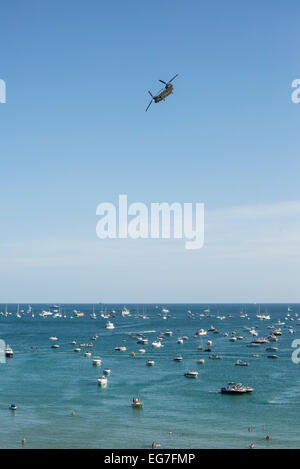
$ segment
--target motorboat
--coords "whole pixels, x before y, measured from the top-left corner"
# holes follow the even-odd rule
[[[198,358],[197,361],[197,363],[202,364],[206,363],[204,362],[206,361],[202,358]]]
[[[155,363],[154,360],[150,359],[148,359],[146,363],[147,366],[154,366]]]
[[[11,409],[9,410],[16,411],[17,410],[17,406],[15,404],[11,404],[9,408]]]
[[[240,383],[237,383],[231,382],[225,387],[221,388],[221,393],[226,394],[243,394],[253,392],[254,389],[248,386],[245,386]]]
[[[87,357],[90,357],[91,356],[91,352],[90,351],[86,351],[84,355]]]
[[[11,347],[7,344],[7,345],[4,350],[5,356],[7,358],[13,358],[14,353]]]
[[[274,354],[270,355],[268,355],[267,358],[273,359],[277,359],[278,357],[278,355]]]
[[[51,348],[58,349],[60,346],[57,344],[53,344],[51,347]]]
[[[195,371],[189,370],[191,371],[187,371],[184,375],[185,377],[190,378],[196,378],[198,377],[198,373],[199,372]]]
[[[108,321],[105,326],[106,329],[114,329],[115,327],[113,323],[109,321]]]
[[[103,370],[104,375],[109,376],[111,374],[111,370],[107,368]]]
[[[207,331],[203,329],[201,329],[198,331],[198,335],[203,336],[207,335]]]
[[[107,385],[108,380],[107,379],[103,374],[101,377],[99,377],[97,381],[98,381],[99,386],[104,387],[108,386]]]
[[[140,401],[140,398],[133,398],[133,400],[131,406],[136,409],[142,409],[144,404]]]
[[[222,359],[222,357],[214,354],[214,355],[209,356],[209,359],[218,360]]]
[[[180,362],[184,359],[183,358],[181,355],[177,355],[179,356],[174,357],[174,361]]]
[[[58,338],[54,336],[52,336],[48,338],[50,339],[48,340],[57,341],[58,339]]]
[[[115,349],[117,351],[126,351],[126,347],[124,346],[116,346]]]
[[[146,351],[145,349],[139,349],[138,352],[139,353],[143,354],[147,352]]]
[[[152,346],[156,348],[159,348],[163,346],[161,342],[159,341],[154,341],[153,343],[152,341]]]
[[[101,359],[98,357],[94,357],[92,361],[92,364],[95,366],[101,366]]]
[[[239,366],[248,366],[248,362],[241,360],[237,360],[236,364],[234,365]]]

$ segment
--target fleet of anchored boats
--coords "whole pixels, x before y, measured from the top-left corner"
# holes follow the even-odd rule
[[[289,305],[287,313],[283,317],[267,327],[269,332],[264,336],[260,336],[259,331],[260,327],[258,324],[243,327],[243,334],[249,334],[250,341],[246,341],[246,347],[262,347],[267,345],[265,351],[269,353],[265,356],[270,359],[278,359],[279,355],[269,352],[277,352],[279,347],[268,345],[270,342],[277,342],[283,333],[283,327],[290,335],[296,332],[295,327],[300,325],[298,314],[294,312]],[[60,305],[52,305],[40,312],[36,311],[29,305],[26,310],[18,305],[16,313],[8,312],[6,306],[4,312],[0,312],[0,316],[6,317],[14,314],[18,319],[28,315],[32,317],[36,315],[43,318],[81,318],[85,316],[83,312],[75,309],[68,315]],[[114,310],[109,312],[105,310],[98,316],[93,306],[93,311],[89,316],[91,320],[118,318],[122,320],[128,318],[135,318],[150,319],[146,312],[130,311],[125,305],[119,313]],[[206,342],[206,346],[203,345],[203,338],[209,334],[218,336],[219,332],[215,326],[211,325],[208,329],[200,328],[193,333],[193,339],[200,339],[195,349],[204,352],[211,352],[214,342],[211,336]],[[221,388],[220,393],[235,395],[252,393],[254,388],[240,383],[229,382],[226,386]],[[212,315],[210,307],[197,314],[188,309],[187,317],[194,320],[208,318],[214,318],[221,321],[233,318],[232,313],[222,317],[219,313]],[[151,343],[152,350],[164,347],[163,342],[166,338],[171,338],[174,332],[167,328],[157,336]],[[221,336],[233,343],[247,339],[246,335],[242,335],[240,331],[235,329],[223,332]],[[144,332],[135,334],[129,334],[130,338],[135,339],[137,344],[148,345],[149,339]],[[111,371],[109,368],[105,368],[101,376],[97,380],[100,387],[106,388]],[[91,350],[84,350],[84,356],[92,359],[92,364],[97,367],[101,367],[102,361],[99,356],[92,356]],[[93,347],[93,343],[87,342],[76,346],[77,340],[73,339],[70,344],[76,347],[72,351],[80,353],[83,348]],[[271,321],[271,315],[266,312],[262,314],[259,310],[253,321]],[[169,309],[163,308],[157,313],[164,321],[172,316]],[[4,350],[5,358],[14,358],[14,350],[7,344]],[[200,372],[193,370],[189,370],[184,373],[185,378],[198,378]],[[56,349],[60,347],[58,337],[50,335],[49,339],[52,343],[51,348]],[[142,409],[143,405],[139,398],[133,398],[132,407]],[[239,317],[244,320],[253,320],[251,316],[243,309],[240,313]],[[249,366],[249,362],[239,358],[235,363],[236,366],[245,367]],[[114,330],[116,325],[109,319],[104,325],[106,330]],[[177,344],[181,345],[188,340],[189,336],[181,336],[176,338]],[[126,352],[127,347],[123,345],[115,345],[114,351]],[[214,353],[207,357],[211,360],[222,360],[222,356]],[[149,358],[145,361],[147,366],[152,367],[156,364],[153,358]],[[178,354],[173,359],[176,363],[184,360],[182,354]],[[204,365],[205,361],[203,357],[198,357],[195,363]],[[144,354],[148,351],[144,348],[138,348],[138,354]],[[100,335],[96,334],[89,340],[96,341]],[[254,354],[253,358],[261,358],[263,354]],[[11,410],[17,410],[16,406],[12,403]],[[131,351],[129,356],[134,357],[136,352]],[[34,350],[39,346],[32,346]]]

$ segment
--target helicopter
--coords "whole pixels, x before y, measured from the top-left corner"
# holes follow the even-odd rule
[[[152,98],[148,106],[147,107],[145,112],[147,112],[147,111],[152,103],[153,99],[155,103],[157,103],[163,100],[173,92],[173,85],[170,83],[179,75],[177,74],[167,82],[160,80],[158,80],[164,84],[165,84],[165,88],[163,88],[155,97],[149,90],[148,92]]]

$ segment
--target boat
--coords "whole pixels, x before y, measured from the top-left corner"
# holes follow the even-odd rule
[[[94,357],[92,361],[92,364],[95,366],[101,366],[101,359],[98,357]]]
[[[198,335],[203,336],[207,335],[207,331],[203,329],[201,329],[198,331]]]
[[[57,341],[58,339],[58,338],[54,336],[52,336],[48,338],[50,339],[48,340]]]
[[[17,410],[17,406],[15,404],[11,404],[9,408],[11,409],[9,410],[16,411]]]
[[[278,347],[274,347],[270,346],[272,347],[268,347],[267,346],[266,351],[277,351],[278,349]]]
[[[148,359],[146,363],[147,366],[154,366],[155,363],[154,360]]]
[[[11,347],[7,344],[7,345],[4,350],[5,356],[7,358],[13,358],[14,353]]]
[[[169,330],[168,330],[164,332],[164,335],[167,336],[172,336],[173,332]]]
[[[142,409],[144,404],[140,401],[140,398],[133,398],[133,401],[131,405],[132,407],[138,409]]]
[[[124,307],[121,312],[122,317],[130,316],[130,311],[125,307]]]
[[[84,355],[87,357],[90,357],[91,356],[91,352],[90,351],[86,351]]]
[[[195,371],[189,370],[191,371],[187,371],[184,375],[185,377],[190,378],[196,378],[198,377],[198,373],[199,372]]]
[[[222,357],[214,354],[214,355],[209,356],[209,359],[217,360],[218,359],[222,359]]]
[[[124,346],[116,346],[115,349],[117,351],[126,351],[126,347]]]
[[[228,387],[225,387],[221,388],[221,393],[226,394],[243,394],[253,392],[254,389],[248,386],[245,386],[240,383],[229,382],[227,386]]]
[[[97,381],[98,381],[98,384],[102,387],[106,387],[107,385],[107,378],[103,375],[100,377],[99,377]]]
[[[152,341],[152,346],[156,348],[159,348],[163,346],[161,342],[159,341],[154,341],[153,343]]]
[[[106,329],[114,329],[115,327],[113,323],[109,321],[108,321],[105,326]]]
[[[248,362],[241,360],[237,360],[236,364],[234,365],[239,366],[248,366]]]
[[[278,357],[278,355],[274,354],[270,355],[268,355],[267,358],[273,359],[277,359]]]
[[[198,358],[197,361],[197,363],[202,364],[206,363],[204,362],[206,361],[202,358]]]
[[[104,375],[109,376],[111,374],[111,370],[107,368],[103,370]]]
[[[183,344],[183,342],[184,342],[182,338],[178,338],[177,343],[179,344]]]
[[[174,356],[174,361],[181,362],[183,359],[184,358],[180,355],[175,357]]]
[[[58,344],[54,344],[50,347],[56,349],[60,347]]]

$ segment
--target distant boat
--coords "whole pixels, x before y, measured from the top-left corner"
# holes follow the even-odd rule
[[[196,371],[189,370],[191,371],[187,371],[184,375],[185,377],[190,378],[197,378],[199,373]]]
[[[7,358],[13,358],[14,353],[11,347],[7,344],[7,345],[4,350],[5,356]]]
[[[107,382],[108,382],[106,377],[104,375],[97,379],[99,385],[102,387],[106,387],[107,386]]]
[[[113,323],[109,321],[108,321],[105,326],[106,329],[114,329],[115,327]]]
[[[243,394],[253,392],[254,389],[248,386],[245,386],[241,384],[238,384],[231,382],[225,387],[221,388],[221,393],[226,394]]]
[[[133,398],[133,402],[132,402],[131,406],[136,409],[142,409],[144,404],[140,401],[140,398]]]

